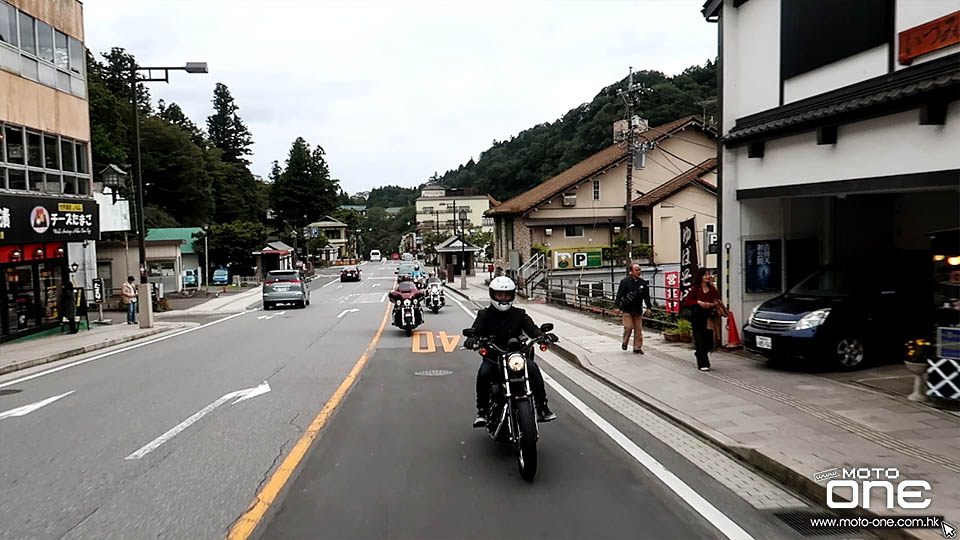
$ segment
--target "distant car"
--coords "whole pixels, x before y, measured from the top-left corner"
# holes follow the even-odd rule
[[[370,251],[369,260],[372,262],[378,262],[382,260],[381,252],[375,249]]]
[[[193,269],[184,270],[183,283],[183,287],[199,287],[199,279],[197,270]]]
[[[416,269],[418,265],[412,262],[402,262],[398,267],[395,273],[398,277],[398,281],[402,280],[402,278],[411,278],[413,273]]]
[[[217,268],[213,273],[211,281],[213,285],[229,285],[229,273],[227,269],[223,268]]]
[[[415,259],[414,255],[410,253],[403,253],[402,256],[402,260],[405,261],[414,261]]]
[[[340,275],[340,282],[351,281],[361,281],[361,272],[359,268],[354,266],[349,266],[341,270]]]
[[[905,342],[917,336],[925,336],[932,324],[929,257],[907,253],[889,258],[897,262],[896,273],[887,264],[871,264],[865,260],[843,261],[823,267],[784,293],[761,304],[754,309],[743,329],[745,349],[774,360],[792,360],[806,366],[824,362],[830,367],[849,370],[862,368],[884,357],[889,360],[902,360]]]
[[[281,304],[293,304],[301,309],[310,304],[310,292],[306,282],[302,279],[299,271],[291,269],[289,270],[274,270],[269,272],[263,286],[262,297],[264,310],[269,310]]]

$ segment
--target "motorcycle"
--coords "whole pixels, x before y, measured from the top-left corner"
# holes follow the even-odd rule
[[[434,314],[437,314],[442,307],[445,306],[445,297],[442,288],[439,284],[431,284],[429,287],[425,301],[426,307],[430,308]]]
[[[532,482],[537,472],[537,442],[539,437],[534,398],[529,380],[528,365],[534,359],[534,345],[538,343],[541,351],[546,351],[551,343],[559,342],[559,338],[550,332],[555,326],[551,323],[543,323],[540,328],[544,335],[534,340],[529,339],[523,334],[509,340],[505,349],[501,349],[489,338],[475,335],[474,328],[463,329],[463,335],[468,338],[463,348],[469,350],[478,350],[484,361],[495,362],[500,369],[501,376],[492,385],[486,417],[488,421],[486,427],[488,434],[494,441],[513,443],[521,477],[528,482]]]
[[[405,331],[407,337],[412,336],[413,329],[417,327],[423,323],[423,313],[421,305],[421,300],[422,294],[412,296],[412,298],[396,299],[394,303],[393,318],[393,325]]]

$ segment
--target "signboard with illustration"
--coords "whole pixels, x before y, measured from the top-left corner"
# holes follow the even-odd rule
[[[769,240],[745,241],[745,284],[747,293],[781,293],[781,279],[782,275],[781,256],[782,250],[781,239]]]
[[[553,265],[554,269],[559,269],[598,268],[602,267],[602,251],[598,249],[596,250],[579,250],[574,249],[565,251],[553,250]]]
[[[96,202],[91,200],[49,197],[5,196],[0,199],[0,240],[11,242],[71,242],[99,239],[99,213]]]

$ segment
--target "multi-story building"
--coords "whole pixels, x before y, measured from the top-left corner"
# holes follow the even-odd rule
[[[427,184],[421,191],[420,197],[415,201],[417,228],[421,235],[431,231],[444,235],[452,234],[455,228],[459,230],[461,226],[461,216],[465,212],[466,219],[462,224],[469,230],[478,230],[493,233],[493,219],[483,216],[485,212],[500,203],[488,195],[474,195],[471,188],[448,188],[439,184]]]
[[[62,284],[69,279],[78,287],[89,289],[96,274],[95,240],[99,238],[99,213],[92,193],[89,110],[86,95],[85,56],[82,3],[77,0],[0,0],[0,277],[0,341],[59,324],[57,301]]]

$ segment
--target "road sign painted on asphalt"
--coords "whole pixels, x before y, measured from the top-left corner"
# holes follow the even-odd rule
[[[19,417],[24,416],[39,409],[56,401],[73,393],[75,391],[71,391],[30,404],[26,405],[3,412],[0,412],[0,420],[13,417]]]
[[[432,331],[418,331],[413,333],[411,347],[411,351],[415,353],[430,353],[437,352],[436,341],[438,338],[444,352],[449,353],[456,351],[460,336],[459,334],[448,335],[445,331],[439,331],[436,338]]]

